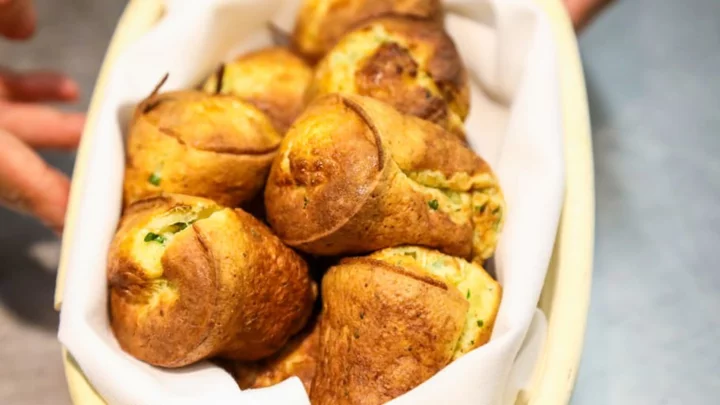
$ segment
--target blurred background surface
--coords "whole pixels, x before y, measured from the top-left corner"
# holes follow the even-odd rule
[[[597,203],[596,249],[592,300],[583,359],[572,405],[715,404],[720,393],[720,273],[720,85],[720,0],[630,0],[618,2],[585,31],[579,42],[585,66],[594,138]],[[20,217],[0,208],[0,363],[0,404],[69,404],[56,333],[59,318],[52,308],[59,243],[54,236],[31,219]],[[0,43],[0,65],[17,69],[51,68],[64,71],[80,82],[85,93],[74,109],[85,110],[109,39],[126,1],[120,0],[36,0],[39,13],[39,31],[31,43]],[[50,162],[70,174],[73,163],[72,153],[45,153]]]

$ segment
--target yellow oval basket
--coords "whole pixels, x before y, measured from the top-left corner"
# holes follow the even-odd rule
[[[573,29],[561,0],[535,0],[544,10],[551,21],[558,48],[565,136],[566,190],[563,209],[554,250],[539,304],[548,319],[547,338],[529,389],[520,392],[515,405],[562,405],[568,403],[574,386],[582,351],[590,296],[594,239],[594,182],[590,127],[585,86],[581,62]],[[92,128],[97,117],[109,70],[121,50],[148,31],[163,14],[163,0],[131,0],[123,13],[109,47],[92,98],[86,128]],[[104,401],[92,387],[70,355],[63,350],[63,359],[70,395],[75,405],[104,405]],[[74,175],[82,178],[88,159],[87,142],[82,142],[78,154]],[[61,302],[66,265],[64,258],[59,267],[55,301],[58,308]],[[78,214],[77,209],[79,196],[76,190],[71,195],[67,223],[74,224],[72,218]],[[74,231],[71,225],[64,229],[67,235]]]

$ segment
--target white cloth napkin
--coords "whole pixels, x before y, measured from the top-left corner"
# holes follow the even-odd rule
[[[494,405],[513,400],[516,394],[528,381],[544,338],[546,321],[536,306],[552,251],[564,190],[561,113],[557,59],[548,21],[531,0],[446,0],[447,28],[454,39],[469,70],[472,83],[472,106],[466,129],[472,147],[492,165],[499,176],[508,204],[506,223],[496,255],[496,271],[505,293],[490,343],[467,354],[412,391],[392,401],[393,405],[446,403]],[[77,222],[69,246],[69,262],[58,338],[72,354],[95,389],[111,404],[308,404],[308,399],[297,377],[270,388],[240,391],[231,377],[221,369],[207,362],[174,371],[157,369],[138,361],[121,351],[108,326],[105,268],[108,248],[119,218],[124,164],[123,135],[132,106],[147,95],[167,71],[171,75],[163,90],[186,88],[200,83],[221,61],[243,51],[271,44],[265,24],[270,20],[290,31],[299,0],[169,0],[166,14],[154,28],[121,54],[110,75],[96,127],[85,133],[91,149]]]

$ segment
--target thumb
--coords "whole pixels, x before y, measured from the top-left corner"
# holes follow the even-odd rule
[[[580,31],[606,6],[614,0],[565,0],[566,7],[576,30]]]
[[[49,166],[29,147],[7,132],[0,130],[0,204],[16,211],[31,214],[56,232],[62,232],[70,185],[68,178],[57,170]]]

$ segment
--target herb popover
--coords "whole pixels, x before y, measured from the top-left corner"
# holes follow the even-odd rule
[[[382,404],[410,390],[435,374],[452,361],[487,342],[492,331],[502,294],[500,285],[478,265],[431,250],[417,247],[402,247],[383,250],[366,257],[345,259],[326,274],[322,282],[323,316],[320,328],[320,350],[315,378],[311,390],[311,401],[314,405],[337,404]]]
[[[111,326],[121,347],[137,358],[151,364],[166,367],[180,367],[213,356],[239,360],[256,360],[271,355],[281,349],[288,339],[302,329],[312,311],[317,289],[310,277],[304,260],[280,241],[267,227],[242,210],[223,207],[210,200],[180,195],[167,195],[136,202],[127,209],[110,247],[108,262],[108,276]]]
[[[465,139],[463,123],[469,112],[469,90],[465,68],[452,40],[441,27],[431,21],[405,17],[390,16],[369,21],[345,36],[325,56],[318,64],[312,83],[308,90],[308,99],[330,93],[346,93],[364,95],[386,102],[401,112],[431,121],[447,129],[461,138]]]
[[[238,97],[252,104],[267,114],[273,123],[278,133],[284,134],[297,116],[301,113],[304,107],[306,90],[312,78],[312,69],[300,58],[284,47],[273,47],[262,49],[242,55],[230,62],[224,64],[204,83],[203,91],[213,94],[230,94]]]
[[[309,106],[287,133],[272,167],[265,190],[267,218],[273,229],[286,244],[315,255],[347,255],[407,244],[431,247],[459,257],[482,260],[492,256],[502,227],[505,203],[497,178],[487,164],[456,137],[431,122],[400,113],[387,104],[367,97],[335,94],[319,98]]]
[[[221,95],[211,95],[198,91],[176,91],[151,95],[137,106],[129,127],[124,188],[124,201],[126,205],[138,200],[166,193],[180,193],[213,199],[222,205],[237,206],[251,199],[262,189],[269,167],[282,139],[266,115],[254,106],[233,96]]]
[[[372,18],[387,14],[404,15],[430,19],[438,24],[442,24],[442,9],[440,0],[304,0],[300,9],[292,38],[294,48],[311,61],[317,61],[345,34],[352,29],[359,23]]]

